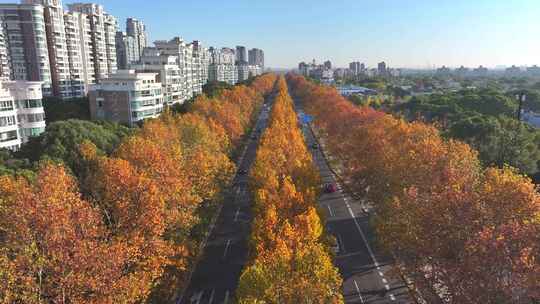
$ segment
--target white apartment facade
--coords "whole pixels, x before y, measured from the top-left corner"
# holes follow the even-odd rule
[[[90,37],[90,44],[83,47],[90,47],[90,53],[94,71],[93,76],[96,82],[107,77],[116,72],[117,68],[116,51],[115,36],[118,29],[117,21],[115,17],[105,12],[103,6],[92,3],[74,3],[68,5],[69,11],[81,13],[88,21],[89,28],[84,29]],[[86,25],[86,21],[85,23],[79,25]]]
[[[156,47],[146,47],[144,50],[139,63],[130,65],[130,68],[140,73],[156,73],[157,75],[156,81],[161,83],[163,95],[164,103],[169,106],[178,103],[183,103],[186,99],[186,95],[183,77],[181,70],[177,63],[177,56],[162,54]]]
[[[169,41],[155,41],[154,44],[161,54],[171,55],[177,57],[177,65],[179,66],[182,76],[182,86],[185,88],[184,93],[184,100],[188,100],[194,96],[193,87],[193,44],[186,44],[180,37],[175,37]]]
[[[42,106],[42,84],[39,82],[17,81],[4,81],[0,83],[0,148],[5,148],[15,151],[19,149],[21,144],[27,142],[31,137],[39,135],[45,131],[45,117],[44,110]]]
[[[209,50],[210,54],[210,58],[208,72],[208,81],[219,81],[226,82],[232,85],[236,84],[238,81],[238,71],[237,67],[235,63],[236,56],[234,50],[227,48],[223,48],[219,49],[211,47]]]
[[[134,70],[119,70],[107,78],[101,80],[100,83],[92,87],[89,93],[90,111],[92,119],[105,120],[125,124],[133,127],[145,119],[158,117],[163,112],[163,96],[161,83],[156,81],[157,73],[138,73]]]

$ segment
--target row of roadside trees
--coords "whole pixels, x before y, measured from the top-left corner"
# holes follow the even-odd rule
[[[343,303],[340,291],[342,281],[338,271],[332,264],[329,248],[326,243],[320,217],[316,205],[320,184],[320,178],[302,136],[284,78],[279,80],[276,96],[268,127],[262,136],[254,164],[250,173],[251,187],[255,195],[253,211],[254,218],[250,240],[251,261],[243,271],[237,292],[239,303]]]
[[[192,233],[194,227],[211,215],[199,212],[203,202],[218,200],[235,172],[232,155],[253,123],[266,95],[273,89],[276,76],[269,73],[258,78],[248,86],[238,86],[224,91],[212,98],[200,96],[185,114],[164,113],[160,118],[146,122],[141,128],[124,137],[111,152],[100,149],[99,144],[85,138],[72,144],[77,151],[68,151],[68,159],[46,158],[41,161],[36,172],[20,174],[14,172],[0,177],[0,288],[0,303],[125,303],[166,302],[170,292],[181,288],[198,247]]]
[[[288,75],[288,81],[293,93],[303,104],[306,112],[315,116],[315,125],[330,152],[340,163],[341,174],[353,190],[364,195],[375,204],[377,213],[374,222],[381,246],[395,254],[414,282],[415,287],[429,303],[440,303],[443,297],[447,303],[530,303],[540,298],[540,195],[531,180],[513,168],[506,166],[502,168],[482,167],[477,152],[468,145],[459,141],[444,139],[435,127],[419,122],[407,122],[367,107],[356,107],[339,95],[335,89],[310,83],[300,76]]]

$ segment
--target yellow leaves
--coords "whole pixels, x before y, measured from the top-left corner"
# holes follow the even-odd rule
[[[244,269],[237,293],[240,303],[343,303],[340,293],[341,279],[337,270],[332,264],[327,251],[321,244],[322,224],[315,208],[317,191],[320,180],[301,133],[297,126],[298,123],[284,79],[280,78],[277,85],[278,90],[271,113],[269,125],[262,136],[253,167],[250,173],[251,185],[255,194],[254,218],[250,243],[255,252],[253,264]]]

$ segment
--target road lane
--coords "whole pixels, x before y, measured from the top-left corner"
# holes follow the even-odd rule
[[[324,148],[317,141],[310,127],[302,126],[306,144],[310,148],[314,161],[319,169],[323,184],[331,183],[337,186],[337,191],[333,193],[323,193],[319,199],[319,203],[327,212],[326,229],[338,239],[340,251],[335,258],[335,264],[339,269],[343,279],[342,291],[346,303],[365,303],[378,304],[389,303],[398,304],[413,303],[404,282],[390,275],[393,271],[391,257],[381,254],[375,246],[375,234],[369,223],[369,215],[365,212],[367,208],[362,202],[354,199],[344,191],[329,167],[328,163],[320,149]],[[296,103],[297,111],[302,111],[301,107]],[[311,148],[315,144],[317,148]]]
[[[202,255],[195,268],[188,287],[184,293],[175,303],[180,304],[193,304],[226,303],[232,301],[239,279],[242,270],[247,260],[248,254],[248,241],[250,234],[250,225],[252,217],[251,211],[252,197],[248,187],[248,173],[255,158],[260,136],[255,130],[263,130],[267,127],[271,103],[268,107],[264,107],[258,118],[252,133],[247,136],[249,141],[238,162],[238,171],[233,181],[234,186],[225,200],[215,224],[211,231]],[[274,97],[270,95],[266,101],[273,101]],[[251,138],[256,135],[255,139]]]

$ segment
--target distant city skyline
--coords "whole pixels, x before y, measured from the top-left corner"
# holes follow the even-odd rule
[[[378,62],[385,61],[389,66],[399,68],[429,68],[443,66],[458,67],[462,65],[472,67],[481,65],[490,68],[500,65],[511,66],[540,65],[540,42],[537,38],[540,31],[540,23],[536,21],[540,12],[540,2],[533,0],[480,0],[476,1],[456,0],[429,1],[425,0],[404,1],[384,0],[370,3],[354,0],[343,0],[330,3],[321,0],[307,1],[286,1],[282,0],[257,2],[247,0],[217,1],[159,1],[131,0],[129,6],[123,1],[96,0],[118,17],[121,27],[128,17],[134,17],[143,21],[148,26],[149,42],[181,35],[187,42],[197,38],[209,45],[234,47],[240,45],[264,49],[267,67],[284,68],[295,68],[300,61],[308,61],[314,58],[322,62],[328,59],[337,67],[347,67],[349,62],[358,61],[375,68]],[[79,1],[65,0],[64,5]],[[20,2],[1,0],[0,3]]]

